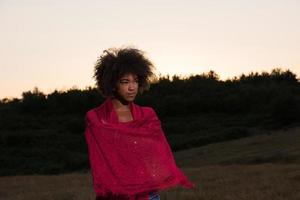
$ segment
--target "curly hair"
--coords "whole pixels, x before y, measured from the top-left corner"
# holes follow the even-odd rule
[[[155,76],[153,70],[155,68],[150,60],[144,56],[144,52],[138,49],[134,48],[127,47],[125,48],[111,48],[104,50],[102,55],[98,59],[95,65],[94,70],[94,74],[93,76],[96,80],[96,85],[100,91],[101,95],[105,97],[115,97],[116,88],[116,84],[119,79],[124,75],[130,73],[137,75],[138,79],[138,91],[141,95],[145,90],[149,90],[151,81]]]

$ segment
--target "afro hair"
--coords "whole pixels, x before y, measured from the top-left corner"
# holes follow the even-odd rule
[[[98,59],[95,65],[94,70],[94,74],[93,76],[96,80],[96,85],[100,92],[102,96],[107,97],[114,97],[115,93],[116,83],[123,75],[131,73],[132,74],[137,75],[139,88],[137,89],[141,95],[145,90],[149,90],[152,78],[155,78],[155,75],[153,71],[155,69],[152,63],[149,59],[145,57],[144,52],[138,49],[134,48],[127,47],[125,48],[111,48],[104,50],[102,55]]]

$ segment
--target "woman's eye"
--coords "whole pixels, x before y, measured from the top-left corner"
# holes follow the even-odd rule
[[[124,83],[124,81],[119,82],[122,84],[128,84],[130,82],[126,81]],[[136,79],[135,83],[139,83],[138,79],[137,81]]]

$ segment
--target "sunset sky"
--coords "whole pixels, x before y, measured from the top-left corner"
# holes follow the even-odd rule
[[[0,98],[9,97],[21,97],[22,92],[30,90],[37,87],[46,94],[50,93],[56,89],[61,90],[73,87],[84,88],[88,86],[94,86],[95,82],[92,77],[94,65],[99,55],[106,49],[112,47],[132,46],[144,50],[156,67],[157,74],[166,75],[180,74],[184,76],[206,72],[213,70],[224,80],[244,73],[270,71],[277,66],[283,69],[289,69],[300,77],[300,0],[209,0],[205,1],[195,0],[176,1],[172,0],[111,0],[107,1],[97,0],[0,0]]]

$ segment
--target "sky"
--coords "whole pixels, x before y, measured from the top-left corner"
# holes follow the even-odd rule
[[[31,91],[35,86],[47,95],[55,90],[65,90],[74,87],[83,89],[89,86],[96,86],[93,77],[94,64],[104,50],[113,47],[119,48],[129,46],[141,49],[152,62],[156,68],[156,75],[175,75],[188,76],[194,74],[206,73],[210,70],[214,70],[223,80],[252,72],[270,72],[274,68],[279,67],[284,70],[289,69],[300,77],[300,0],[209,0],[205,1],[195,0],[176,1],[172,0],[113,0],[107,1],[93,0],[0,0],[0,98],[21,98],[22,92]]]

